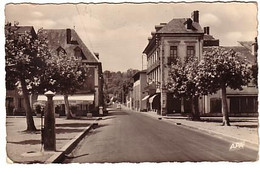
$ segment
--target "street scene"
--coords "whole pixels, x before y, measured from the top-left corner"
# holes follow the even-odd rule
[[[133,4],[129,3],[109,4],[102,3],[98,4],[5,4],[5,75],[6,145],[6,162],[10,164],[47,164],[60,163],[64,164],[81,163],[140,163],[149,162],[153,163],[172,162],[258,162],[259,141],[258,128],[258,74],[257,3],[201,3],[147,3]]]

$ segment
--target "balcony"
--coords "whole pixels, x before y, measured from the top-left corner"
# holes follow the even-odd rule
[[[147,75],[149,73],[159,66],[160,66],[160,60],[157,60],[157,61],[147,68]]]

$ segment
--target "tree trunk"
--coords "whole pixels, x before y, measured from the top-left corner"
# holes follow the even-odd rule
[[[228,115],[227,104],[226,89],[225,83],[224,85],[223,83],[221,87],[222,95],[222,110],[223,120],[223,124],[221,125],[226,126],[230,126],[230,123]]]
[[[67,119],[71,119],[74,117],[72,117],[69,104],[68,95],[64,95],[65,109]]]
[[[197,97],[192,97],[191,100],[191,107],[192,108],[191,111],[192,109],[191,118],[193,121],[200,121],[200,119],[198,107],[198,97],[196,96]]]
[[[23,78],[20,79],[21,83],[22,89],[25,105],[26,119],[27,125],[27,129],[25,130],[30,131],[36,131],[36,129],[33,118],[32,114],[32,110],[30,104],[29,98],[29,94],[27,89],[25,79]]]

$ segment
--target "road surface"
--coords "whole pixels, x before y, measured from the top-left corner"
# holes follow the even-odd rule
[[[114,111],[109,111],[110,114],[99,121],[98,127],[91,131],[79,144],[72,153],[68,155],[64,162],[65,163],[99,163],[108,162],[112,163],[125,162],[176,162],[190,161],[194,162],[199,161],[253,161],[257,160],[257,151],[246,148],[240,149],[229,150],[232,143],[212,136],[176,125],[152,118],[140,113],[115,109]]]

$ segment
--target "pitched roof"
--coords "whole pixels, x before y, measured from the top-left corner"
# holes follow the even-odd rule
[[[217,40],[211,35],[209,35],[205,34],[203,38],[205,40]]]
[[[204,32],[201,27],[199,23],[195,22],[192,22],[192,25],[193,29],[187,29],[186,24],[187,18],[175,18],[173,19],[159,30],[157,33],[204,33]]]
[[[11,30],[15,30],[20,34],[24,34],[25,32],[29,33],[34,37],[38,36],[37,35],[35,31],[33,26],[5,26],[6,28],[10,28]]]
[[[47,38],[49,47],[51,51],[51,52],[56,53],[56,50],[60,47],[62,47],[66,52],[68,56],[74,56],[74,49],[75,49],[79,47],[86,58],[86,61],[83,62],[98,62],[98,60],[96,57],[88,48],[83,42],[78,35],[74,29],[70,29],[71,33],[71,40],[76,41],[72,43],[67,43],[67,30],[65,29],[44,29],[43,32],[47,34]]]
[[[256,60],[255,56],[246,48],[242,46],[218,46],[216,47],[221,47],[227,49],[231,49],[238,53],[238,56],[242,58],[246,58],[250,64],[255,64],[255,60]],[[206,51],[210,51],[213,47],[203,47],[203,52]]]

